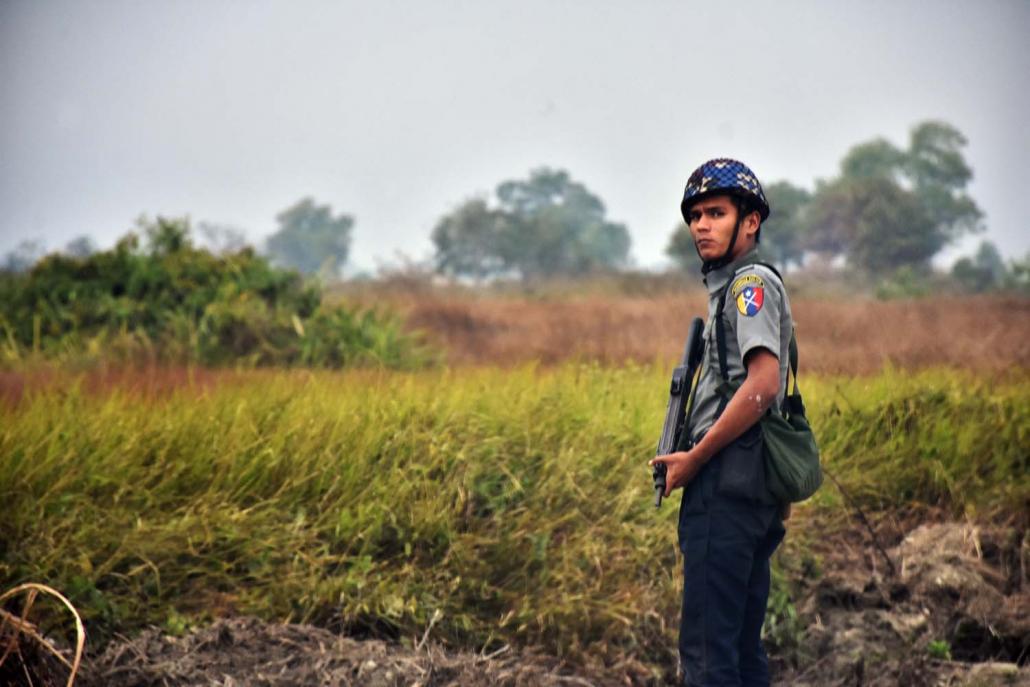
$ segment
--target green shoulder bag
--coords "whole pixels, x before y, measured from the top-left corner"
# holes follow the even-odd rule
[[[766,488],[779,502],[790,503],[802,501],[813,495],[822,483],[822,473],[816,441],[806,416],[804,405],[797,383],[798,355],[796,332],[792,330],[788,349],[789,359],[789,373],[793,375],[793,390],[786,394],[782,407],[772,406],[759,421],[763,437],[763,453]],[[729,380],[723,316],[726,298],[732,283],[732,278],[721,295],[716,314],[715,328],[719,367],[723,382],[718,416],[722,413],[728,400],[738,386]],[[764,262],[755,261],[769,269],[782,279],[774,266]]]
[[[812,496],[822,483],[822,473],[816,441],[805,413],[804,403],[797,384],[798,352],[795,333],[792,332],[789,348],[790,372],[794,377],[793,390],[788,393],[781,408],[770,408],[760,421],[764,443],[763,448],[767,489],[782,502],[799,502]]]

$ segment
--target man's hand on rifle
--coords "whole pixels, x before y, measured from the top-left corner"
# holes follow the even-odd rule
[[[648,462],[653,467],[655,463],[664,463],[667,467],[665,497],[669,496],[674,489],[685,486],[691,481],[707,460],[695,449],[685,452],[677,452],[670,454],[658,456]]]
[[[746,357],[747,376],[722,413],[700,441],[688,451],[656,456],[648,465],[658,462],[666,464],[667,468],[665,498],[672,490],[687,485],[709,459],[755,423],[775,400],[779,382],[779,370],[777,358],[765,348],[757,348]]]

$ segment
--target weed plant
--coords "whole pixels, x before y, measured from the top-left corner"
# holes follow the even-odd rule
[[[611,368],[569,363],[552,369],[310,372],[254,371],[235,384],[186,386],[163,398],[145,398],[117,388],[90,393],[73,379],[27,392],[12,406],[0,407],[0,588],[34,579],[64,591],[83,612],[93,641],[152,622],[176,631],[217,615],[240,612],[403,638],[420,636],[438,612],[433,637],[477,649],[507,643],[536,646],[575,660],[615,662],[629,657],[656,665],[672,665],[681,576],[675,533],[676,499],[655,511],[648,467],[665,409],[666,365]],[[1029,493],[1030,398],[1024,378],[991,386],[968,374],[940,371],[911,375],[888,371],[869,379],[807,378],[804,390],[828,468],[864,507],[876,510],[927,502],[955,514],[1024,513]],[[804,509],[844,510],[829,482]],[[779,593],[776,632],[791,636],[790,603]]]

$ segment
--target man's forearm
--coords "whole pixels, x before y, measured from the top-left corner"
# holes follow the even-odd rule
[[[775,356],[767,352],[763,352],[764,354],[752,361],[748,368],[748,374],[741,386],[730,400],[721,415],[693,450],[706,462],[757,422],[769,407],[775,402],[779,386],[779,363]]]
[[[779,363],[777,358],[767,350],[759,349],[752,355],[746,360],[747,376],[742,385],[732,397],[719,418],[699,443],[688,451],[659,456],[649,462],[652,466],[659,461],[667,466],[665,496],[688,483],[708,460],[744,432],[757,421],[776,398],[779,387]]]

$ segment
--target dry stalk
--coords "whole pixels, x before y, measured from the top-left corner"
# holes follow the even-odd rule
[[[873,544],[886,562],[890,572],[891,577],[897,577],[897,572],[891,559],[881,544],[874,529],[868,520],[865,514],[837,479],[830,473],[824,469],[823,472],[835,485],[847,503],[854,511],[869,533]]]
[[[438,609],[434,609],[431,619],[421,639],[415,649],[418,653],[425,645],[429,637],[431,631],[433,627],[443,616],[442,612]]]
[[[3,622],[0,626],[0,636],[9,624],[13,626],[14,630],[0,659],[0,666],[15,648],[19,635],[28,636],[53,655],[70,670],[66,687],[72,687],[80,666],[85,642],[85,631],[80,615],[70,601],[59,592],[51,587],[36,583],[25,583],[0,594],[0,603],[20,593],[27,592],[27,598],[20,618],[0,609]],[[27,620],[31,608],[40,592],[58,599],[70,612],[74,618],[76,630],[76,644],[73,662],[69,662],[54,646],[37,632],[35,626]]]

